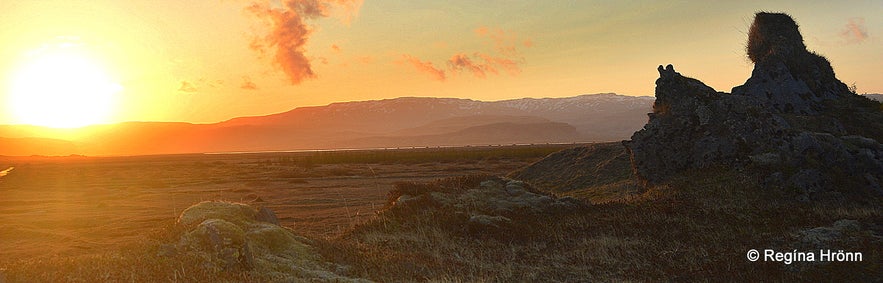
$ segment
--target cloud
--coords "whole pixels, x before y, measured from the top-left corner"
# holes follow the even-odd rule
[[[473,73],[476,77],[483,78],[487,77],[485,71],[489,70],[493,71],[492,67],[484,64],[477,64],[472,61],[467,55],[461,53],[453,55],[448,61],[449,68],[456,72],[461,72],[465,70]]]
[[[516,44],[517,36],[511,33],[508,33],[501,29],[497,28],[479,27],[473,31],[480,37],[490,39],[497,52],[505,56],[517,56]],[[532,42],[525,44],[525,47],[529,47],[533,43]]]
[[[498,73],[496,67],[502,68],[511,75],[518,75],[521,71],[520,62],[515,59],[509,58],[500,57],[496,57],[484,54],[478,53],[476,55],[484,61],[488,69],[492,72],[496,74]]]
[[[192,93],[199,91],[198,90],[195,85],[190,82],[186,81],[181,81],[181,85],[178,90],[179,91],[183,92]]]
[[[479,39],[488,39],[492,52],[472,52],[470,56],[465,52],[458,52],[447,59],[446,64],[447,69],[439,69],[429,61],[425,61],[407,54],[404,58],[420,71],[429,74],[439,81],[444,81],[446,72],[457,74],[467,73],[479,78],[486,78],[488,74],[497,74],[504,72],[514,76],[521,72],[521,64],[525,61],[519,50],[519,45],[529,49],[534,43],[529,39],[520,39],[513,33],[497,29],[485,27],[479,27],[473,31]]]
[[[860,43],[867,39],[868,35],[867,30],[865,26],[865,22],[864,18],[851,18],[848,22],[844,29],[840,34],[848,43]]]
[[[242,84],[240,86],[241,89],[250,90],[257,90],[258,88],[258,86],[252,81],[250,77],[245,76],[244,75]]]
[[[419,71],[429,75],[434,79],[440,81],[446,81],[446,76],[445,71],[436,67],[433,63],[427,61],[423,61],[418,58],[406,54],[402,56],[402,61],[408,63],[412,66]]]
[[[372,64],[375,60],[375,58],[374,57],[369,55],[370,56],[361,56],[357,58],[357,61],[364,64]]]
[[[531,39],[527,39],[523,41],[523,45],[528,48],[532,47],[533,45],[533,41]]]
[[[347,23],[355,17],[362,4],[362,0],[287,0],[280,6],[265,2],[253,2],[244,9],[257,17],[267,26],[268,30],[265,34],[254,37],[249,46],[262,57],[272,53],[273,63],[284,72],[292,84],[299,84],[306,79],[316,78],[316,75],[312,68],[311,60],[305,55],[306,51],[305,47],[313,31],[306,21],[328,17],[335,6],[343,10],[342,20]]]

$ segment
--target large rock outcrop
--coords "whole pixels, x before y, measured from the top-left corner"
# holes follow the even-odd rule
[[[883,132],[883,113],[879,104],[853,93],[836,78],[829,62],[823,57],[806,50],[796,24],[788,15],[775,13],[758,13],[749,33],[748,56],[755,64],[754,71],[744,85],[735,87],[731,94],[716,91],[698,80],[683,76],[670,65],[659,68],[660,77],[656,82],[656,100],[647,125],[624,143],[629,152],[635,174],[647,184],[657,184],[666,181],[670,176],[689,169],[722,166],[745,169],[770,186],[796,189],[802,199],[845,195],[883,195],[883,146],[879,142]]]

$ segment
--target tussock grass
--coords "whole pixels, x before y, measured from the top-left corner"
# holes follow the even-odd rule
[[[183,227],[174,224],[174,218],[167,225],[146,235],[144,240],[121,249],[109,251],[105,253],[79,256],[47,256],[12,262],[5,265],[8,282],[203,282],[241,282],[258,281],[262,279],[246,272],[230,272],[206,267],[203,259],[192,255],[180,254],[166,256],[160,255],[164,244],[174,243],[183,231]]]
[[[798,203],[791,196],[776,190],[763,189],[745,174],[721,168],[685,172],[667,184],[651,188],[645,192],[554,215],[523,215],[513,218],[516,226],[501,237],[476,237],[460,231],[457,224],[464,217],[447,211],[440,211],[428,204],[401,207],[390,205],[373,220],[356,228],[344,237],[323,240],[318,244],[320,253],[336,262],[351,265],[354,275],[380,281],[506,282],[519,281],[585,281],[708,280],[713,278],[743,280],[829,280],[841,279],[866,280],[880,277],[880,240],[869,234],[854,235],[847,241],[831,243],[835,247],[864,252],[864,262],[815,265],[806,263],[750,262],[744,257],[748,250],[770,248],[782,251],[801,249],[794,234],[803,229],[829,225],[838,219],[852,219],[868,225],[879,224],[882,212],[878,204]],[[454,179],[433,183],[399,185],[390,196],[438,190],[452,192],[451,188],[439,185],[455,183]],[[473,186],[489,176],[473,176],[458,180],[464,186]]]

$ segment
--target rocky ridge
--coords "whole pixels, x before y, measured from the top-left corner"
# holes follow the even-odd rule
[[[756,65],[745,85],[734,87],[731,94],[717,91],[698,80],[680,75],[671,65],[658,67],[660,77],[656,82],[656,99],[647,124],[624,143],[629,152],[634,172],[646,184],[660,184],[675,174],[689,169],[722,166],[749,171],[766,185],[794,189],[801,200],[832,197],[883,195],[883,146],[879,142],[883,134],[883,113],[879,104],[849,91],[847,86],[837,79],[828,60],[806,49],[796,23],[786,14],[760,12],[750,29],[747,47],[748,56]]]

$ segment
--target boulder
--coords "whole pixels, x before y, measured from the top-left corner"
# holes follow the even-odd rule
[[[265,206],[257,209],[245,204],[217,201],[205,201],[187,208],[178,218],[178,224],[186,229],[175,245],[161,247],[159,252],[165,256],[189,256],[202,260],[206,268],[218,270],[244,270],[257,273],[266,278],[275,278],[275,281],[366,282],[361,279],[353,279],[338,275],[326,269],[334,265],[322,261],[321,257],[311,245],[311,241],[295,234],[292,230],[279,226],[274,212]]]

